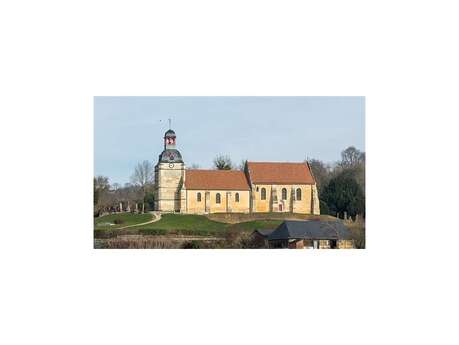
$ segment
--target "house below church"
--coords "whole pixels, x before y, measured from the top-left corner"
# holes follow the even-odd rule
[[[355,248],[354,241],[348,228],[344,225],[342,221],[296,220],[286,220],[275,229],[264,230],[258,229],[253,232],[252,236],[254,241],[260,245],[260,247],[273,248],[308,249],[350,249]]]
[[[158,162],[155,168],[155,210],[163,212],[176,212],[188,214],[228,213],[275,212],[288,212],[319,215],[320,211],[317,187],[309,165],[305,163],[255,162],[247,162],[244,171],[228,170],[213,170],[187,169],[180,153],[176,148],[176,133],[169,129],[164,135],[164,150],[159,156]]]

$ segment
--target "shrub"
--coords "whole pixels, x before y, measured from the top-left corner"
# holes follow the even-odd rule
[[[113,220],[114,224],[121,225],[119,224],[124,224],[125,222],[124,220],[120,218],[117,218]]]
[[[143,235],[166,235],[168,231],[163,229],[140,229],[139,232]]]
[[[116,235],[113,231],[109,230],[94,230],[94,238],[100,238],[98,239],[107,238],[111,238],[116,237]]]
[[[191,241],[187,241],[183,243],[182,248],[185,249],[199,249],[201,248],[201,244],[200,241],[193,240]]]
[[[350,216],[354,216],[357,214],[364,214],[365,210],[365,198],[361,188],[353,176],[349,171],[344,171],[337,176],[331,179],[328,185],[323,190],[321,194],[321,200],[327,204],[329,209],[329,214],[336,215],[336,213],[342,214],[345,212]],[[324,213],[322,209],[322,213]]]

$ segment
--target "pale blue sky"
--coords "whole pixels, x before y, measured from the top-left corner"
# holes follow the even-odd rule
[[[109,177],[112,183],[117,182],[123,184],[128,182],[136,164],[147,159],[155,164],[163,148],[163,136],[168,127],[167,119],[172,117],[172,128],[177,134],[177,147],[180,151],[187,166],[197,163],[202,168],[211,168],[214,157],[220,154],[229,155],[234,162],[238,163],[243,159],[255,161],[303,161],[306,157],[315,158],[328,162],[332,162],[340,159],[340,152],[351,145],[365,151],[365,97],[94,97],[95,163],[95,175],[104,175]]]

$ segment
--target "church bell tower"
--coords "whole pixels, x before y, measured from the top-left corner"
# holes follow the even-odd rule
[[[164,149],[159,156],[158,162],[155,168],[155,196],[154,207],[156,211],[167,212],[180,212],[185,202],[185,197],[182,188],[184,184],[185,174],[185,166],[181,154],[176,148],[176,134],[171,128],[164,134]]]

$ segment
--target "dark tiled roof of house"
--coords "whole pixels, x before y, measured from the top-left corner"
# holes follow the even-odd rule
[[[345,225],[340,221],[318,221],[314,220],[308,221],[302,221],[286,220],[274,231],[268,236],[268,240],[306,239],[317,240],[323,239],[334,240],[347,240],[352,239],[351,233]]]
[[[258,184],[314,184],[315,182],[309,167],[306,163],[289,163],[267,162],[248,162],[247,164],[251,183]]]
[[[249,190],[249,185],[244,172],[233,170],[186,170],[185,181],[185,188],[189,190]]]
[[[255,232],[266,238],[267,237],[273,232],[276,230],[274,229],[257,229],[253,232]]]

